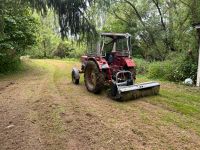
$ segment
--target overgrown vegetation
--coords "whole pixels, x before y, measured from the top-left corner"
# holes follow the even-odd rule
[[[154,62],[149,65],[149,69],[148,76],[151,78],[158,78],[171,81],[183,81],[187,78],[190,78],[194,80],[192,81],[196,81],[196,76],[197,64],[196,64],[189,58],[183,56],[185,55],[182,55],[175,58],[175,59],[163,61],[164,62]]]
[[[193,62],[193,58],[186,53],[187,54],[183,54],[175,53],[174,51],[173,55],[169,56],[168,55],[168,59],[164,61],[157,61],[149,62],[142,59],[135,59],[137,66],[137,74],[140,74],[147,75],[149,78],[166,80],[178,82],[180,81],[184,81],[186,78],[190,78],[194,81],[196,81],[196,77],[197,63],[195,63]]]

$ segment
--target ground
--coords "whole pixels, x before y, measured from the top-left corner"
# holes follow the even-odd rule
[[[71,81],[71,68],[75,66],[79,67],[79,63],[74,61],[48,60],[29,60],[27,63],[30,68],[26,71],[14,75],[4,76],[0,76],[0,150],[25,150],[54,150],[56,149],[61,150],[65,149],[69,150],[84,149],[165,149],[200,149],[200,90],[197,88],[185,86],[164,81],[160,81],[161,85],[160,95],[138,99],[126,102],[117,102],[108,98],[105,92],[100,95],[95,95],[88,92],[85,87],[82,78],[80,85],[73,85]],[[138,82],[150,80],[139,76]]]

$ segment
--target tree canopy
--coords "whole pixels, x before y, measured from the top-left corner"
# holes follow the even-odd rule
[[[48,10],[52,9],[58,17],[60,19],[58,19],[60,27],[60,31],[62,38],[70,36],[74,36],[79,38],[82,37],[87,37],[93,34],[95,34],[95,27],[90,21],[90,17],[87,13],[88,8],[90,8],[95,5],[98,5],[99,7],[104,6],[109,6],[111,0],[27,0],[17,0],[14,2],[9,1],[11,0],[6,0],[1,2],[0,8],[6,7],[9,3],[16,3],[13,5],[21,5],[25,6],[25,5],[37,10],[39,12],[43,15],[47,14]],[[4,11],[3,10],[1,13],[0,11],[1,17],[4,13]],[[1,33],[3,31],[3,27],[1,27],[0,29]]]

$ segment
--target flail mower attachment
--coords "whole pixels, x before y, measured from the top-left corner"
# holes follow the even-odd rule
[[[160,86],[161,85],[157,82],[146,82],[139,84],[135,84],[130,80],[131,78],[131,72],[130,74],[130,78],[123,82],[119,82],[118,77],[121,73],[128,73],[129,75],[129,71],[121,71],[123,72],[119,72],[116,76],[117,80],[115,81],[113,81],[111,88],[111,97],[116,100],[126,101],[127,100],[131,100],[147,96],[155,95],[159,94]]]

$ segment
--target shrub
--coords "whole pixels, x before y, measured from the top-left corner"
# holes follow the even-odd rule
[[[78,43],[74,41],[73,43],[73,41],[65,40],[66,41],[62,41],[58,46],[57,48],[53,53],[54,58],[56,56],[62,58],[66,57],[69,58],[79,58],[83,55],[84,55],[86,47],[87,46],[83,43]]]
[[[148,77],[151,78],[157,78],[172,81],[182,81],[186,79],[186,78],[190,78],[194,81],[196,81],[197,63],[191,58],[186,55],[182,54],[184,55],[177,56],[176,58],[169,60],[168,60],[161,62],[154,62],[149,65],[148,72]]]
[[[148,72],[149,62],[148,62],[143,59],[134,58],[134,60],[136,64],[136,68],[137,74],[146,74]]]
[[[69,53],[74,50],[72,47],[71,43],[67,41],[62,41],[58,46],[56,52],[55,50],[53,55],[56,56],[60,57],[61,58],[67,57],[71,54]]]
[[[0,35],[0,73],[6,73],[16,71],[20,69],[21,63],[19,57],[22,53],[23,54],[26,49],[28,49],[35,44],[37,39],[36,36],[37,31],[38,27],[38,21],[33,17],[30,9],[26,8],[20,7],[16,9],[12,9],[9,4],[9,8],[6,4],[5,6],[4,15],[0,17],[3,21],[3,31]],[[0,22],[0,27],[2,24],[2,22]]]
[[[9,53],[7,52],[11,52],[11,49],[10,51],[6,51],[6,54],[5,52],[1,52],[0,55],[0,73],[6,73],[16,71],[20,68],[21,63],[19,57],[13,54],[14,53]]]
[[[173,66],[171,61],[165,61],[161,62],[153,62],[149,65],[148,72],[148,77],[151,78],[155,78],[164,79],[168,80],[172,74]]]

